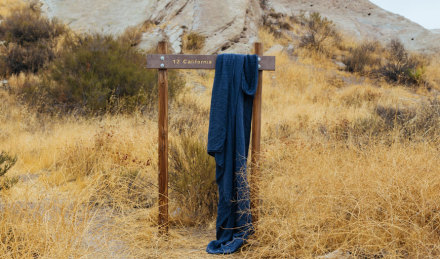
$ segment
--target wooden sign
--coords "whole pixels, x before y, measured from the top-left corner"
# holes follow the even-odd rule
[[[158,46],[158,52],[161,54],[150,54],[146,56],[147,61],[146,68],[153,69],[158,69],[159,106],[158,113],[159,117],[158,122],[158,166],[159,172],[158,176],[159,194],[158,199],[159,206],[158,225],[162,234],[167,234],[169,225],[168,216],[168,80],[167,75],[168,69],[215,69],[217,55],[181,55],[167,54],[167,42],[160,42]],[[275,57],[271,56],[263,56],[263,47],[261,43],[255,43],[255,54],[259,56],[259,66],[258,85],[253,104],[251,147],[251,173],[250,177],[251,195],[251,203],[252,217],[254,224],[258,221],[259,188],[258,190],[260,149],[261,127],[262,90],[263,78],[263,70],[275,71]]]
[[[215,69],[217,55],[190,55],[168,54],[170,55],[162,54],[148,54],[147,59],[146,68],[153,69]],[[259,70],[275,71],[275,56],[261,56],[259,62]]]

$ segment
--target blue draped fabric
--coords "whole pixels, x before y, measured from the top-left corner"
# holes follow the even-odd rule
[[[217,57],[215,77],[212,94],[208,138],[208,153],[216,158],[216,181],[218,185],[219,197],[216,227],[216,239],[208,244],[206,251],[213,254],[227,254],[235,252],[243,245],[248,237],[253,231],[249,196],[250,192],[246,174],[246,167],[250,138],[253,100],[258,84],[258,55],[221,54]]]

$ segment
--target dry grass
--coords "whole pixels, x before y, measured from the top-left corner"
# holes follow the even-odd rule
[[[11,11],[12,10],[17,9],[24,6],[25,4],[23,1],[19,0],[0,0],[0,20],[1,18],[1,17],[5,17],[9,15]]]
[[[261,181],[263,205],[263,214],[255,238],[255,255],[274,258],[287,257],[307,258],[331,252],[338,249],[348,251],[361,258],[375,258],[383,256],[388,258],[401,257],[438,257],[440,252],[439,226],[440,220],[438,199],[440,198],[438,170],[439,164],[436,158],[439,154],[436,146],[427,144],[396,144],[391,146],[375,145],[362,150],[335,143],[311,143],[300,138],[286,143],[277,143],[274,147],[266,151],[266,159]]]
[[[432,138],[406,139],[398,129],[382,129],[383,134],[373,134],[371,125],[382,122],[376,111],[377,106],[401,108],[417,107],[431,94],[422,90],[418,92],[338,70],[329,58],[296,50],[297,61],[285,53],[277,53],[277,71],[264,73],[262,166],[260,183],[262,206],[257,231],[245,248],[237,255],[228,257],[271,258],[312,258],[338,249],[362,258],[418,258],[434,258],[440,256],[440,191],[440,169],[438,142]],[[188,215],[182,215],[182,204],[174,198],[170,201],[170,214],[173,224],[167,241],[157,233],[156,221],[157,217],[157,120],[155,114],[107,115],[98,117],[48,116],[29,109],[7,90],[0,89],[0,149],[18,156],[18,161],[8,174],[20,177],[20,183],[0,193],[0,258],[64,257],[107,258],[206,258],[205,245],[215,237],[214,221],[210,221],[198,228],[188,228]],[[186,91],[170,108],[170,139],[179,143],[186,134],[206,141],[213,71],[183,71],[187,84]],[[261,30],[259,36],[267,48],[276,44],[285,44],[285,38],[277,39],[269,30]],[[22,86],[26,76],[22,75],[10,79],[11,88]],[[427,75],[435,75],[440,66],[436,60],[427,70]],[[171,188],[170,197],[178,197]]]

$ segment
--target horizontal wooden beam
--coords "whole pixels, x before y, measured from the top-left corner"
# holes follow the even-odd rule
[[[172,55],[160,54],[148,54],[147,57],[146,68],[155,69],[215,69],[217,55],[188,55],[176,54]],[[260,70],[275,71],[275,56],[262,56],[259,64],[261,65]]]

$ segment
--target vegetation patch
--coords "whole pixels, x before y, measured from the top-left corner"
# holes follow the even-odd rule
[[[190,33],[184,35],[183,38],[183,49],[186,51],[184,52],[198,53],[204,46],[206,39],[206,37],[198,33],[194,32],[190,32]]]
[[[315,12],[307,16],[303,14],[300,19],[302,24],[304,25],[305,31],[304,35],[301,36],[300,41],[300,47],[306,48],[323,54],[329,54],[329,49],[338,43],[340,36],[335,27],[334,23],[330,20],[325,17],[322,17],[319,13]]]
[[[55,57],[55,52],[54,48],[56,43],[56,38],[64,33],[66,30],[64,26],[56,20],[50,20],[41,15],[41,11],[37,8],[24,7],[13,12],[0,23],[0,41],[4,41],[4,47],[0,55],[0,76],[15,74],[22,72],[36,72],[43,67]]]
[[[25,100],[45,110],[78,111],[82,113],[131,112],[138,108],[150,108],[156,104],[157,92],[157,71],[145,69],[145,56],[131,46],[110,36],[95,34],[66,38],[64,49],[56,60],[51,63],[41,76],[42,80],[39,84],[29,85],[18,90]],[[169,99],[173,100],[183,87],[184,82],[176,71],[169,73]]]
[[[3,150],[0,154],[0,190],[4,189],[8,189],[10,188],[18,182],[18,177],[10,177],[4,175],[14,166],[17,161],[17,158],[8,154],[8,153],[5,152]]]
[[[380,73],[384,76],[390,81],[400,84],[411,85],[419,85],[424,81],[425,68],[428,62],[419,56],[412,55],[407,51],[401,41],[397,40],[392,40],[387,47],[387,58],[384,66],[380,69]]]
[[[187,136],[180,136],[178,140],[174,142],[170,149],[170,163],[172,169],[170,172],[170,186],[175,197],[176,206],[174,214],[181,223],[189,225],[197,225],[210,222],[216,214],[218,198],[215,171],[216,166],[214,158],[208,155],[206,151],[206,143],[202,142],[195,137]]]
[[[368,41],[360,44],[349,50],[348,55],[342,60],[346,66],[346,70],[350,72],[357,72],[363,74],[367,74],[376,70],[380,67],[381,63],[381,57],[376,53],[380,53],[382,48],[379,42],[368,42]]]

